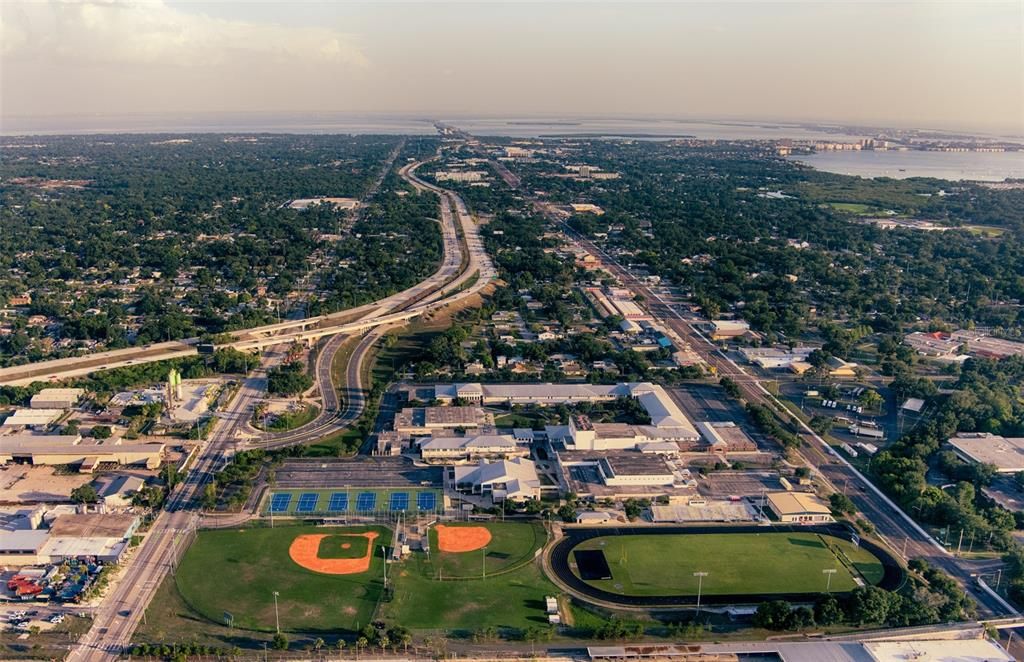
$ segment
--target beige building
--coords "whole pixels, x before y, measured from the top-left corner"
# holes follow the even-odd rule
[[[787,492],[773,492],[767,494],[767,502],[771,510],[778,518],[780,522],[788,523],[812,524],[834,522],[829,506],[814,494],[799,492]]]
[[[161,443],[149,444],[123,444],[110,440],[103,443],[84,443],[80,435],[48,435],[14,434],[0,438],[0,465],[12,462],[35,465],[78,465],[81,472],[91,472],[101,463],[123,465],[144,466],[149,469],[158,469],[162,463],[165,445]]]
[[[84,389],[78,388],[45,388],[30,399],[30,409],[69,409],[73,408],[85,393]]]

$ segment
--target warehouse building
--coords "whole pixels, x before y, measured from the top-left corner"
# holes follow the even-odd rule
[[[159,469],[163,459],[165,445],[161,443],[145,444],[122,444],[117,441],[108,440],[103,443],[85,443],[80,435],[50,435],[14,434],[0,438],[0,464],[17,463],[35,465],[75,465],[83,472],[92,472],[102,463],[131,466],[144,466],[149,469]]]
[[[85,393],[84,389],[78,388],[45,388],[30,399],[30,409],[55,409],[64,410],[73,408]]]
[[[1024,470],[1024,438],[1008,438],[998,435],[987,433],[959,433],[947,441],[957,455],[966,462],[992,465],[996,467],[999,473],[1016,473]]]

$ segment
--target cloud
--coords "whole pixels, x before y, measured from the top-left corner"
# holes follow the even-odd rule
[[[90,65],[130,65],[217,68],[248,64],[257,65],[326,66],[358,69],[368,66],[367,58],[356,45],[354,36],[322,27],[292,27],[219,18],[184,12],[169,6],[161,0],[95,0],[79,2],[51,0],[44,3],[0,3],[0,38],[4,59],[47,61],[51,63],[69,62],[78,67]]]

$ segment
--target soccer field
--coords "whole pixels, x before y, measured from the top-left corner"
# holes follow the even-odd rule
[[[704,596],[723,595],[803,593],[825,592],[828,579],[822,570],[835,568],[830,587],[833,592],[848,592],[858,585],[855,576],[873,584],[881,581],[884,573],[882,564],[873,554],[843,539],[811,533],[723,533],[602,536],[581,542],[570,554],[570,570],[590,585],[608,592],[626,596],[695,596],[698,589],[697,572],[707,573],[700,588]],[[575,551],[601,550],[609,567],[611,579],[584,579],[577,565]]]
[[[370,622],[382,590],[383,561],[379,545],[390,545],[391,531],[382,527],[336,527],[280,526],[276,528],[201,531],[183,558],[175,576],[175,582],[182,599],[198,614],[216,623],[225,623],[226,614],[233,616],[233,627],[269,631],[275,628],[274,591],[278,592],[278,607],[282,631],[354,631]],[[318,557],[326,570],[319,572],[304,567],[294,560],[296,540],[304,536],[309,539],[306,557]],[[332,574],[332,569],[346,564],[348,574]]]
[[[444,508],[441,490],[432,488],[393,488],[387,489],[338,488],[334,489],[271,489],[264,498],[261,510],[264,516],[271,514],[285,516],[338,516],[383,513],[416,512],[435,512]]]

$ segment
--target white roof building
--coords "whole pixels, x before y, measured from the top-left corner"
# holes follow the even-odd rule
[[[45,388],[31,398],[29,406],[33,409],[69,409],[73,407],[84,394],[86,390],[79,388]]]
[[[533,461],[523,458],[517,458],[489,463],[483,459],[478,465],[454,466],[454,487],[458,490],[490,497],[495,503],[506,500],[521,501],[540,498],[540,481]]]
[[[48,425],[60,418],[64,413],[64,409],[18,409],[3,422],[3,426],[8,427],[18,426],[27,427],[40,427]]]

